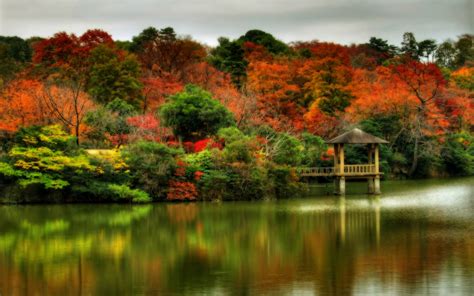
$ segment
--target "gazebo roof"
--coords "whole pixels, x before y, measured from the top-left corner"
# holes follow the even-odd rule
[[[370,144],[374,143],[383,144],[389,143],[389,142],[385,140],[372,135],[365,132],[357,128],[354,128],[354,129],[336,137],[330,140],[326,141],[326,143],[331,144]]]

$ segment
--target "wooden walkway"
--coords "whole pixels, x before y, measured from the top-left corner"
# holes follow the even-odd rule
[[[374,164],[358,164],[354,165],[344,165],[344,173],[341,173],[339,166],[333,167],[316,167],[302,168],[298,168],[298,171],[301,177],[321,177],[344,176],[351,176],[358,177],[378,175],[380,173],[376,173],[376,168]]]

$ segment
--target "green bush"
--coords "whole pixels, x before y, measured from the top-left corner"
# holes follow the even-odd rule
[[[205,173],[202,177],[198,184],[199,194],[200,199],[205,200],[221,200],[230,199],[229,197],[233,195],[228,189],[229,177],[221,171],[212,170]]]
[[[280,164],[286,164],[292,166],[299,166],[303,158],[303,154],[304,148],[303,144],[296,138],[288,134],[284,133],[280,133],[276,138],[272,144],[276,146],[275,151],[272,159],[275,163]]]
[[[118,199],[127,200],[128,200],[135,203],[144,203],[151,202],[151,199],[149,195],[145,192],[138,189],[132,189],[126,185],[110,184],[109,183],[108,188],[112,193],[113,195],[118,197]]]
[[[309,133],[305,132],[301,134],[302,143],[304,147],[301,163],[304,166],[313,167],[322,165],[321,157],[323,153],[327,151],[328,146],[322,138]]]
[[[275,166],[270,168],[268,173],[270,182],[273,186],[274,195],[278,198],[285,198],[292,197],[299,194],[303,192],[304,188],[303,184],[299,182],[297,175],[294,168],[287,166]]]
[[[72,185],[72,193],[76,201],[85,201],[89,200],[96,201],[109,201],[122,202],[145,203],[152,201],[149,195],[145,192],[141,190],[137,189],[132,189],[128,186],[124,184],[117,184],[105,182],[95,181],[90,181],[86,186],[85,184],[79,185]]]
[[[244,139],[246,137],[245,134],[236,127],[225,127],[227,128],[222,128],[218,130],[217,134],[220,139],[223,139],[226,144],[229,143]]]
[[[145,191],[153,197],[159,198],[163,198],[170,178],[177,166],[176,157],[184,153],[182,150],[172,148],[160,143],[145,141],[139,141],[139,142],[129,145],[123,149],[122,154],[125,161],[129,167],[133,185]]]
[[[474,138],[468,134],[454,134],[447,137],[446,141],[442,150],[441,154],[446,171],[451,175],[458,176],[470,175],[474,174]]]
[[[196,171],[208,172],[212,170],[216,169],[216,155],[215,151],[212,151],[207,149],[196,153],[186,154],[183,159],[187,163],[191,170]]]

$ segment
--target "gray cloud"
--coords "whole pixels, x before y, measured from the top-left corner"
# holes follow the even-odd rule
[[[90,28],[101,28],[112,34],[114,38],[124,40],[136,35],[144,28],[150,26],[158,27],[173,26],[178,33],[192,36],[197,40],[214,45],[219,36],[237,37],[249,29],[258,28],[269,32],[287,42],[298,40],[309,40],[316,39],[349,44],[365,42],[372,36],[382,37],[396,44],[400,43],[403,32],[412,31],[419,39],[433,38],[439,41],[465,33],[474,33],[474,0],[356,0],[350,1],[332,0],[180,0],[33,0],[0,0],[0,35],[17,35],[22,37],[39,36],[49,36],[58,31],[74,32],[79,34]]]

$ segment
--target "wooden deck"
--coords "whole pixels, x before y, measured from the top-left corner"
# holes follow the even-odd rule
[[[344,171],[342,174],[339,166],[333,167],[316,167],[302,168],[298,168],[298,171],[301,177],[321,177],[344,176],[352,176],[356,177],[371,176],[381,174],[376,172],[376,168],[374,164],[357,164],[355,165],[344,165]]]

